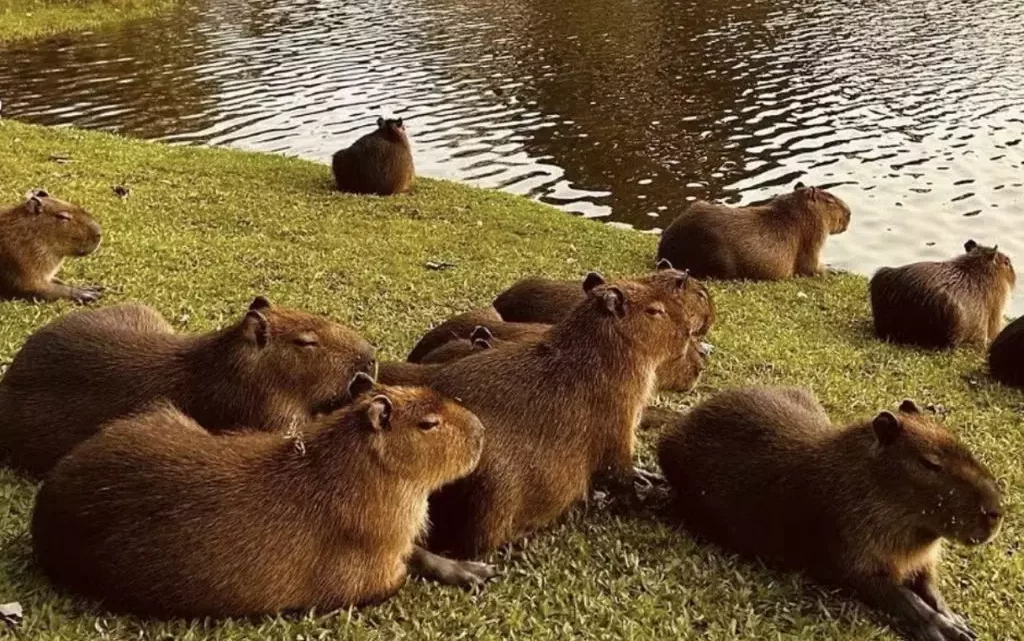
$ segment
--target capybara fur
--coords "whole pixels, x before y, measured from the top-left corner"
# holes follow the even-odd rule
[[[427,355],[453,340],[470,338],[474,330],[478,327],[486,328],[491,334],[493,340],[517,342],[537,339],[549,329],[549,325],[525,323],[509,323],[502,320],[493,307],[484,307],[456,315],[430,330],[419,340],[408,355],[407,360],[413,363],[421,362]]]
[[[969,239],[965,244],[965,254],[944,262],[919,262],[895,268],[883,267],[876,272],[870,281],[870,297],[876,335],[883,340],[928,348],[941,349],[967,344],[985,346],[997,336],[1004,322],[1004,308],[1015,283],[1015,272],[1010,259],[995,247],[984,247]]]
[[[0,299],[21,299],[50,301],[65,299],[80,303],[94,302],[102,296],[102,289],[97,286],[75,287],[65,284],[56,277],[66,257],[81,257],[91,254],[100,246],[102,235],[100,225],[80,206],[56,199],[43,190],[36,190],[26,195],[24,202],[16,206],[0,210]]]
[[[922,413],[912,401],[903,401],[897,412],[883,411],[876,416],[844,427],[833,427],[824,410],[809,391],[799,388],[754,387],[725,391],[696,407],[666,431],[659,444],[658,459],[673,490],[674,504],[684,525],[696,534],[737,553],[805,572],[820,582],[852,590],[867,603],[895,617],[912,638],[926,641],[961,639],[967,625],[947,608],[936,586],[937,563],[943,538],[975,546],[995,537],[1003,519],[1002,496],[992,476],[949,431]]]
[[[471,412],[427,389],[377,386],[362,372],[352,380],[350,402],[289,437],[257,431],[219,436],[211,434],[169,404],[115,422],[76,448],[55,467],[38,494],[31,525],[36,554],[46,574],[60,587],[100,602],[109,609],[159,617],[245,616],[315,608],[322,612],[385,600],[403,585],[415,539],[425,531],[428,493],[470,472],[482,450],[483,426]]]
[[[694,202],[668,226],[661,236],[657,257],[669,260],[677,269],[685,269],[698,278],[769,280],[787,279],[796,276],[814,276],[824,273],[820,255],[828,235],[844,232],[849,226],[851,214],[849,207],[840,199],[827,191],[798,183],[792,192],[777,196],[766,204],[743,207],[733,207],[701,201]]]
[[[373,371],[375,350],[354,331],[315,315],[271,305],[264,297],[257,297],[240,320],[221,330],[201,335],[178,335],[156,311],[142,305],[126,304],[69,314],[40,329],[27,340],[0,383],[0,449],[13,466],[35,476],[42,476],[70,449],[96,432],[105,422],[137,412],[155,400],[166,399],[211,431],[253,427],[270,431],[286,430],[344,402],[347,381],[358,371]]]
[[[435,371],[446,363],[463,358],[477,352],[492,348],[493,338],[489,330],[478,326],[471,334],[471,339],[454,339],[438,347],[426,355],[421,362],[416,363],[405,361],[380,361],[377,380],[383,385],[429,385],[431,371]]]
[[[350,146],[335,153],[331,162],[336,186],[339,191],[358,194],[392,195],[408,191],[413,181],[415,172],[411,148],[402,119],[390,119],[378,118],[376,130],[363,136]]]
[[[485,327],[477,326],[471,333],[469,338],[460,338],[451,340],[434,349],[422,357],[419,362],[423,364],[431,364],[444,363],[464,357],[481,350],[495,347],[506,342],[495,338],[490,330]]]
[[[679,294],[686,285],[687,275],[675,271],[675,280],[665,278],[656,284],[625,280],[607,283],[595,273],[584,279],[587,296],[570,314],[538,340],[512,343],[446,364],[430,374],[430,386],[445,395],[458,399],[488,427],[480,465],[471,475],[442,489],[431,498],[431,549],[467,558],[482,554],[553,522],[586,493],[595,475],[632,476],[636,426],[654,390],[657,367],[676,352],[687,336],[684,320],[687,312]]]
[[[992,376],[1004,384],[1016,387],[1024,387],[1024,317],[1020,317],[1005,327],[991,344],[988,357],[989,369]]]

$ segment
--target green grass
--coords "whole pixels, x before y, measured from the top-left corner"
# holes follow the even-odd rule
[[[0,0],[0,43],[21,40],[28,40],[63,33],[99,28],[123,21],[151,16],[174,5],[177,0]]]
[[[646,272],[656,244],[652,237],[581,220],[518,197],[421,178],[412,194],[386,199],[332,194],[328,167],[276,156],[141,143],[100,134],[40,128],[0,121],[0,202],[12,203],[33,186],[88,206],[105,227],[105,245],[92,257],[68,262],[63,277],[71,283],[103,283],[113,290],[105,302],[143,300],[192,331],[205,331],[236,318],[255,294],[267,294],[274,302],[327,314],[364,332],[388,357],[401,358],[430,324],[489,299],[517,278],[532,273],[575,278],[594,268],[614,276]],[[413,581],[385,605],[358,611],[256,621],[151,623],[109,616],[56,595],[32,566],[26,527],[34,487],[0,471],[0,602],[18,600],[25,606],[24,639],[108,639],[320,639],[566,639],[861,640],[894,638],[859,606],[789,575],[778,574],[699,545],[655,520],[581,509],[519,549],[493,556],[505,575],[478,595]],[[1024,396],[990,382],[979,351],[933,354],[883,345],[869,335],[866,281],[853,275],[780,284],[711,284],[721,314],[711,337],[717,348],[709,371],[695,395],[661,397],[661,404],[687,405],[726,386],[759,382],[806,385],[815,391],[838,422],[868,415],[908,397],[945,407],[945,419],[1005,483],[1011,516],[996,542],[979,549],[948,548],[943,584],[950,602],[970,619],[985,639],[1024,639],[1024,525],[1019,514],[1024,496],[1024,431],[1020,419]],[[71,305],[0,304],[0,363],[7,362],[30,331],[72,309]],[[429,260],[454,262],[457,268],[438,272],[423,268]],[[653,434],[644,433],[642,456],[650,466]],[[117,183],[133,189],[123,203],[110,191]],[[73,162],[57,165],[49,155],[66,154]]]

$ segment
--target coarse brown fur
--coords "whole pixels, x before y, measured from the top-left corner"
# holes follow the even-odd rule
[[[491,333],[493,340],[508,342],[518,342],[536,340],[549,330],[549,325],[525,323],[509,323],[502,320],[493,307],[484,307],[456,315],[430,330],[420,339],[408,355],[407,360],[413,363],[422,362],[425,357],[441,347],[456,339],[469,339],[476,327],[483,327]]]
[[[1024,387],[1024,317],[1020,317],[1005,327],[991,344],[988,357],[989,369],[992,376],[1004,384],[1017,387]]]
[[[480,466],[469,477],[446,487],[431,498],[432,549],[464,557],[477,556],[553,522],[587,492],[595,474],[632,475],[636,425],[653,392],[657,367],[674,353],[685,338],[685,310],[679,293],[688,278],[681,272],[656,284],[625,280],[606,283],[594,274],[586,278],[587,298],[539,340],[511,344],[448,363],[430,375],[430,387],[459,400],[482,420],[488,431]]]
[[[798,184],[794,191],[776,197],[766,204],[746,207],[732,207],[697,200],[671,223],[661,236],[657,254],[659,259],[668,259],[677,269],[685,269],[698,278],[778,280],[799,276],[815,276],[825,272],[819,257],[828,235],[844,232],[850,223],[850,209],[841,199],[822,189]]]
[[[373,371],[374,349],[354,331],[318,316],[273,306],[260,296],[239,321],[219,331],[201,335],[178,335],[156,311],[142,305],[127,304],[70,314],[40,329],[28,339],[0,383],[0,449],[12,465],[34,475],[43,475],[70,449],[96,432],[103,423],[136,412],[158,398],[170,401],[206,428],[215,431],[246,427],[282,431],[335,407],[344,398],[347,381],[357,371]]]
[[[419,362],[423,364],[433,364],[444,363],[459,359],[484,349],[490,349],[496,346],[500,346],[506,342],[495,338],[490,330],[482,326],[477,326],[470,334],[470,338],[460,338],[451,340],[423,356]]]
[[[156,616],[243,616],[313,608],[323,611],[385,600],[403,585],[414,541],[426,528],[427,498],[431,491],[470,472],[482,450],[483,426],[471,412],[427,389],[374,386],[368,375],[358,374],[350,402],[292,437],[258,432],[213,436],[184,414],[168,405],[114,423],[82,444],[58,464],[39,492],[31,524],[36,553],[47,575],[59,586],[102,602],[109,609]]]
[[[878,270],[870,281],[870,295],[876,335],[884,340],[933,348],[955,347],[961,344],[974,344],[985,346],[997,336],[1004,322],[1003,314],[1006,303],[1015,284],[1015,273],[1010,259],[993,247],[983,247],[969,239],[965,245],[965,254],[944,262],[920,262],[896,268],[885,267]]]
[[[392,361],[380,361],[377,380],[384,385],[429,385],[431,373],[436,371],[446,363],[462,358],[486,349],[492,349],[494,340],[488,329],[478,326],[471,334],[471,339],[454,339],[430,352],[419,363]]]
[[[843,428],[835,428],[814,396],[805,389],[755,387],[725,391],[693,409],[665,432],[658,449],[659,462],[674,491],[674,504],[687,528],[727,549],[804,571],[819,581],[852,589],[871,604],[897,616],[916,636],[937,627],[941,633],[962,623],[945,608],[934,582],[941,539],[950,538],[973,546],[995,537],[1002,519],[1001,495],[992,476],[947,430],[923,414],[912,401],[903,401],[897,413],[887,412]],[[924,635],[921,639],[960,638]]]
[[[376,130],[360,138],[352,145],[335,153],[331,162],[336,186],[339,191],[360,194],[392,195],[408,191],[412,184],[415,173],[412,152],[402,119],[388,119],[378,118]]]
[[[43,190],[28,193],[24,202],[14,207],[0,210],[0,299],[22,299],[52,301],[65,298],[79,303],[93,302],[101,297],[102,291],[98,286],[74,287],[65,284],[55,277],[67,257],[79,257],[89,255],[99,247],[102,236],[100,225],[80,206],[53,198]]]

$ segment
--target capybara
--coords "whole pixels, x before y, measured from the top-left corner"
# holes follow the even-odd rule
[[[599,474],[632,478],[636,428],[654,390],[657,368],[675,353],[688,335],[684,320],[688,311],[679,292],[686,287],[687,275],[675,271],[675,279],[664,278],[655,283],[624,280],[607,283],[594,273],[585,278],[587,298],[541,338],[483,351],[441,366],[429,375],[430,386],[445,395],[458,399],[488,427],[480,465],[471,475],[444,488],[431,497],[431,532],[429,549],[471,558],[553,522],[588,491],[592,478]]]
[[[37,495],[31,529],[37,556],[46,574],[59,586],[98,601],[112,610],[161,617],[244,616],[313,608],[323,611],[381,601],[396,592],[404,582],[416,539],[426,528],[428,493],[470,472],[482,450],[483,426],[471,412],[427,389],[375,386],[369,375],[358,373],[349,386],[351,401],[289,438],[261,432],[214,436],[169,404],[114,422],[79,446],[57,464]]]
[[[533,340],[544,334],[550,327],[549,325],[524,323],[507,323],[502,320],[493,307],[484,307],[456,315],[430,330],[417,342],[406,359],[413,363],[421,362],[427,355],[454,340],[469,338],[478,327],[482,327],[490,331],[493,340],[518,342]]]
[[[1015,283],[1015,273],[1010,259],[994,247],[984,247],[969,239],[964,246],[966,253],[946,262],[919,262],[895,268],[883,267],[876,272],[870,281],[870,296],[876,334],[884,340],[936,349],[955,347],[962,344],[986,345],[997,336],[1003,324],[1003,310]]]
[[[669,260],[677,269],[685,269],[698,278],[769,280],[787,279],[796,276],[815,276],[825,272],[819,257],[828,235],[844,232],[850,224],[851,211],[843,201],[826,190],[798,183],[792,192],[777,196],[766,204],[743,207],[733,207],[701,201],[694,202],[668,226],[661,236],[657,256]]]
[[[897,412],[883,411],[876,416],[841,428],[832,426],[824,410],[809,391],[798,388],[755,387],[725,391],[693,409],[665,432],[657,451],[662,470],[673,488],[674,504],[686,528],[726,549],[810,574],[818,582],[849,589],[867,603],[893,616],[911,638],[921,641],[949,641],[973,638],[966,623],[948,609],[937,587],[937,564],[943,538],[975,546],[995,537],[1003,519],[1002,496],[992,476],[949,431],[922,413],[912,400],[903,401]]]
[[[432,364],[443,363],[459,359],[481,350],[490,348],[505,343],[494,337],[490,330],[482,326],[477,326],[470,334],[469,338],[460,338],[451,340],[436,348],[423,356],[419,362],[423,364]]]
[[[339,191],[360,194],[392,195],[408,191],[413,181],[415,172],[411,148],[402,119],[390,119],[378,118],[376,130],[363,136],[350,146],[335,153],[331,162],[336,186]]]
[[[1024,387],[1024,317],[1021,317],[1008,325],[1000,332],[989,348],[988,360],[990,373],[994,378],[1007,385],[1018,387]]]
[[[374,349],[354,331],[315,315],[274,306],[263,297],[257,297],[241,319],[222,330],[200,335],[177,334],[155,310],[141,305],[126,304],[74,313],[54,321],[29,337],[0,383],[0,448],[11,465],[37,477],[43,475],[70,449],[96,432],[105,423],[138,411],[154,400],[165,398],[206,428],[215,431],[246,427],[273,431],[286,429],[336,408],[345,399],[345,385],[356,371],[374,371]]]
[[[26,195],[24,202],[16,206],[0,210],[0,299],[21,299],[51,301],[65,299],[80,303],[91,303],[102,297],[102,288],[95,286],[74,287],[65,284],[56,277],[66,257],[81,257],[92,253],[100,246],[102,235],[100,225],[80,206],[56,199],[43,190],[35,190]]]

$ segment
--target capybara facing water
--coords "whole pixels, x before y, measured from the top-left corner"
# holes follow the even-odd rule
[[[431,497],[431,549],[471,558],[553,522],[588,491],[592,477],[601,472],[632,477],[636,426],[654,388],[657,367],[675,353],[688,335],[685,320],[687,312],[679,294],[688,280],[684,273],[667,274],[655,283],[624,280],[607,283],[594,273],[585,279],[587,297],[563,320],[538,340],[507,344],[446,364],[430,373],[429,385],[441,393],[458,399],[488,427],[480,466],[469,476],[445,487]]]
[[[923,414],[912,401],[904,401],[897,412],[884,411],[871,419],[836,429],[811,393],[804,389],[757,387],[725,391],[693,409],[665,432],[657,451],[661,467],[673,490],[675,506],[686,528],[730,550],[806,572],[816,580],[852,590],[867,603],[892,615],[915,641],[951,641],[971,638],[967,624],[947,608],[937,587],[937,565],[942,538],[951,539],[973,546],[995,537],[1003,517],[1000,491],[990,473],[944,428]]]
[[[36,190],[26,195],[25,201],[14,207],[0,210],[0,299],[29,299],[51,301],[65,298],[80,303],[94,302],[102,296],[102,289],[96,286],[74,287],[65,284],[56,278],[65,258],[86,256],[96,250],[100,244],[102,236],[100,225],[80,206],[56,199],[43,190]]]
[[[991,375],[1004,384],[1017,387],[1024,387],[1024,317],[1020,317],[1008,325],[1000,332],[989,348],[988,361]]]
[[[54,321],[29,337],[0,383],[0,450],[13,466],[41,477],[65,454],[109,421],[138,411],[156,399],[167,399],[207,429],[216,431],[243,427],[282,431],[332,409],[345,399],[345,385],[356,371],[372,371],[375,351],[361,336],[343,326],[303,312],[273,306],[264,297],[257,297],[239,321],[219,331],[201,335],[178,335],[156,311],[142,305],[126,304],[74,313]]]
[[[1004,307],[1015,284],[1015,272],[1010,259],[994,247],[984,247],[969,239],[964,246],[966,253],[946,262],[919,262],[895,268],[883,267],[876,272],[870,283],[870,297],[875,329],[878,337],[888,341],[941,349],[966,344],[986,345],[997,336],[1002,326]]]
[[[766,204],[746,207],[732,207],[700,201],[694,202],[665,229],[660,240],[657,255],[659,259],[668,259],[677,269],[685,269],[698,278],[778,280],[799,276],[815,276],[824,272],[819,255],[829,235],[841,233],[848,228],[851,216],[850,208],[840,199],[827,191],[798,183],[792,192],[777,196]]]
[[[360,194],[391,195],[407,191],[411,185],[415,174],[411,148],[402,119],[390,119],[378,118],[376,130],[363,136],[350,146],[335,153],[331,162],[336,186],[339,191]]]
[[[402,586],[415,542],[427,525],[427,498],[430,492],[472,470],[482,449],[483,425],[470,411],[426,388],[378,387],[362,372],[349,384],[350,403],[308,425],[297,438],[258,432],[213,436],[181,412],[167,405],[115,422],[80,445],[58,463],[38,494],[32,520],[32,534],[37,556],[46,574],[59,586],[99,601],[110,609],[154,616],[241,616],[314,608],[323,611],[384,600]]]

